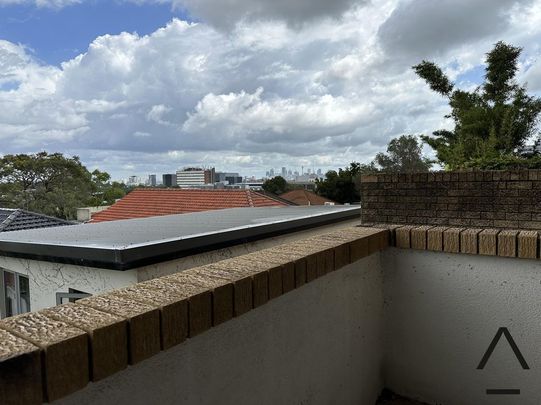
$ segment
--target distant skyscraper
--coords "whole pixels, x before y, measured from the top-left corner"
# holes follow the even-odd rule
[[[274,169],[272,169],[274,168],[270,169],[269,173],[269,177],[274,177],[275,175]]]
[[[150,174],[148,180],[148,185],[152,187],[155,187],[157,185],[156,174]]]
[[[287,171],[286,167],[282,167],[281,171],[281,175],[284,179],[287,175]]]
[[[133,175],[129,177],[128,180],[127,184],[130,186],[134,186],[139,184],[139,180],[137,176]]]
[[[176,185],[176,174],[163,174],[162,177],[162,182],[165,187],[171,187],[175,185]]]
[[[317,175],[320,176],[322,176],[322,170],[319,168],[317,171]]]

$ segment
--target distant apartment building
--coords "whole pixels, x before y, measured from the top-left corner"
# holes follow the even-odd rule
[[[176,178],[176,174],[163,174],[162,177],[162,182],[163,186],[168,187],[172,187],[177,184]]]
[[[176,172],[176,184],[181,187],[188,187],[199,186],[207,184],[213,184],[215,181],[215,168],[207,169],[200,168],[194,167],[189,167],[183,169]]]
[[[240,173],[224,172],[216,172],[215,175],[215,182],[224,183],[230,185],[232,185],[242,183],[243,179],[239,174]]]
[[[155,187],[157,185],[156,174],[150,174],[148,180],[148,185],[152,187]]]

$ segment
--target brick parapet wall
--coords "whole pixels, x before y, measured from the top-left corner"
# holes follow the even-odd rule
[[[405,249],[425,250],[449,253],[456,253],[528,259],[539,259],[541,255],[541,243],[540,232],[531,230],[517,230],[488,228],[484,229],[478,228],[420,225],[371,224],[362,226],[385,229],[389,231],[389,246]]]
[[[366,223],[384,223],[504,228],[531,229],[541,229],[541,170],[522,170],[520,171],[485,171],[441,172],[402,174],[380,174],[361,177],[362,221]]]
[[[0,320],[0,405],[23,405],[54,401],[83,388],[91,381],[98,381],[181,343],[214,327],[246,313],[327,274],[357,261],[389,246],[389,230],[352,227],[319,235],[184,271],[52,308]]]

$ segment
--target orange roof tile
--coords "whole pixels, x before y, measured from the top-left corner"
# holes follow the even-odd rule
[[[302,189],[296,189],[298,190],[293,190],[280,195],[280,198],[290,201],[298,205],[323,205],[327,202],[336,204],[335,202],[329,199],[320,196],[310,191]]]
[[[98,222],[166,215],[187,213],[230,208],[247,207],[286,206],[286,202],[249,190],[209,190],[187,189],[135,189],[110,207],[105,210],[93,214],[90,222]]]

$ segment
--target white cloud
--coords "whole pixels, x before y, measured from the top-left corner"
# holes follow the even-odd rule
[[[198,103],[193,114],[189,114],[189,118],[185,121],[183,128],[186,132],[204,134],[208,136],[214,136],[218,139],[224,135],[230,139],[249,135],[251,141],[266,143],[273,141],[287,141],[293,134],[298,142],[313,142],[328,136],[338,136],[346,133],[350,133],[363,123],[369,120],[370,115],[374,113],[372,106],[368,103],[327,94],[310,98],[302,101],[291,99],[283,99],[263,100],[263,88],[259,88],[252,94],[244,92],[224,94],[220,95],[208,94]]]
[[[478,4],[461,3],[462,11],[453,10],[451,2],[442,2],[440,9],[425,0],[384,0],[359,6],[344,1],[333,4],[315,3],[316,10],[300,23],[293,11],[290,20],[283,15],[291,7],[303,8],[308,3],[282,2],[255,2],[248,8],[249,18],[234,7],[244,1],[233,3],[231,14],[216,24],[232,24],[227,32],[206,23],[191,23],[175,20],[147,36],[127,33],[97,37],[85,52],[57,67],[40,64],[24,46],[0,40],[0,133],[4,153],[45,149],[79,154],[89,166],[101,166],[117,177],[136,169],[139,174],[168,172],[186,164],[214,164],[223,169],[257,172],[273,166],[320,166],[327,168],[346,165],[352,160],[367,160],[384,148],[389,139],[404,133],[427,133],[450,125],[443,117],[449,111],[444,100],[430,91],[423,81],[415,77],[410,67],[421,59],[436,59],[453,78],[479,65],[496,37],[525,47],[524,77],[533,89],[541,89],[541,73],[538,43],[541,36],[538,26],[540,2],[505,7],[516,2],[499,0],[492,10],[481,12]],[[479,24],[483,27],[462,27],[468,34],[441,23],[446,19],[453,21],[460,17],[466,21],[462,24]],[[182,4],[194,7],[193,12],[211,13],[209,0],[203,0],[199,9],[188,1]],[[331,6],[334,19],[318,18]],[[226,3],[214,3],[217,13]]]

